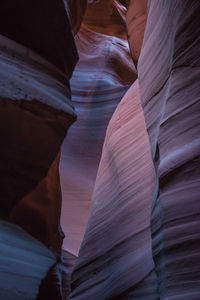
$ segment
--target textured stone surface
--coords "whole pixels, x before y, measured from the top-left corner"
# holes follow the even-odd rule
[[[61,165],[62,192],[63,196],[62,225],[66,235],[62,258],[49,250],[46,246],[60,253],[64,234],[59,225],[61,209],[61,194],[59,174],[60,148],[68,128],[75,118],[68,82],[77,61],[77,53],[70,24],[75,35],[79,29],[82,17],[86,9],[86,0],[68,1],[20,1],[2,0],[0,6],[0,137],[1,141],[0,156],[0,218],[10,222],[0,221],[0,299],[5,300],[23,299],[30,300],[60,299],[69,297],[72,268],[75,262],[70,299],[107,300],[111,299],[174,300],[199,300],[200,296],[200,244],[199,240],[200,150],[200,117],[199,94],[200,5],[198,0],[112,0],[88,1],[88,6],[80,32],[76,38],[80,59],[71,81],[73,99],[79,118],[72,128],[63,144]],[[121,98],[136,78],[136,72],[131,62],[126,39],[125,21],[133,61],[138,68],[139,78],[128,91],[120,103]],[[88,224],[78,260],[76,256],[85,230],[92,196],[92,205]],[[113,116],[108,126],[96,182],[95,179],[107,124],[113,112]]]
[[[80,59],[76,67],[71,81],[72,99],[78,115],[78,120],[71,128],[62,148],[61,164],[60,169],[63,200],[62,207],[62,226],[66,236],[64,243],[64,248],[69,251],[77,255],[84,233],[89,213],[90,203],[97,170],[100,158],[107,125],[117,105],[129,87],[136,77],[135,71],[129,54],[127,42],[116,37],[100,34],[92,31],[83,25],[76,38],[76,42],[79,53]]]
[[[200,245],[199,222],[200,207],[199,203],[200,187],[200,162],[199,158],[200,150],[200,142],[199,138],[200,128],[200,103],[199,99],[200,91],[199,85],[200,71],[200,60],[199,56],[200,42],[200,24],[199,20],[200,6],[199,1],[151,1],[149,3],[149,12],[143,47],[139,61],[139,80],[141,88],[141,98],[150,139],[152,152],[158,175],[157,193],[153,200],[152,223],[153,247],[153,253],[156,269],[159,294],[161,299],[190,299],[195,300],[200,298]]]
[[[61,144],[66,135],[69,126],[75,121],[76,117],[71,100],[69,81],[77,60],[77,53],[71,28],[63,1],[44,1],[40,3],[36,1],[1,1],[0,6],[0,115],[1,122],[0,131],[1,146],[0,151],[0,218],[10,223],[11,228],[16,228],[13,223],[19,225],[18,231],[14,229],[11,233],[2,228],[2,257],[7,255],[6,261],[2,263],[3,269],[0,275],[2,287],[0,299],[5,300],[23,299],[28,300],[35,299],[39,300],[62,299],[62,270],[60,260],[48,248],[52,249],[57,254],[61,251],[62,241],[64,235],[60,227],[61,197],[59,174],[58,170]],[[45,261],[51,253],[53,258],[50,263],[45,265]],[[20,228],[26,230],[25,237],[21,237]],[[37,253],[37,247],[42,248],[42,258]],[[6,240],[13,239],[9,249]],[[38,267],[34,264],[38,258]],[[38,238],[32,242],[33,237]],[[30,248],[26,249],[27,244]]]
[[[61,202],[58,170],[58,160],[53,163],[60,151],[60,147],[68,128],[75,118],[75,114],[70,99],[70,92],[68,87],[64,83],[64,77],[61,72],[42,58],[33,52],[28,53],[26,48],[8,39],[1,36],[0,74],[0,103],[1,125],[0,129],[1,143],[0,155],[1,159],[0,169],[1,179],[0,183],[1,187],[1,217],[12,222],[16,223],[49,246],[54,244],[58,230]],[[51,213],[51,222],[46,220],[50,217]]]
[[[40,242],[26,233],[19,227],[6,222],[1,221],[0,224],[0,293],[0,299],[5,300],[35,300],[39,292],[41,282],[50,268],[56,263],[56,258],[54,254]],[[53,291],[54,287],[54,282],[51,282]]]
[[[72,291],[70,299],[118,299],[156,299],[156,284],[151,249],[150,215],[151,211],[151,204],[155,182],[155,177],[153,164],[151,158],[150,148],[140,101],[138,81],[128,90],[128,91],[116,109],[109,124],[107,131],[91,204],[91,211],[87,228],[76,265],[72,277]]]
[[[122,2],[118,0],[102,0],[98,1],[94,0],[89,0],[87,10],[84,17],[83,22],[85,24],[94,31],[112,36],[116,36],[120,38],[127,39],[126,30],[126,19],[125,21],[126,7],[120,3]]]
[[[147,14],[147,8],[148,0],[130,0],[125,2],[127,2],[127,4],[128,8],[126,16],[126,20],[128,39],[133,60],[136,66],[140,55],[144,34],[146,24]]]

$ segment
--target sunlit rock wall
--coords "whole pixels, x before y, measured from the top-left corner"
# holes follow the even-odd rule
[[[160,299],[189,299],[196,300],[200,298],[200,235],[199,230],[200,220],[199,216],[200,212],[200,157],[200,87],[199,83],[200,75],[200,58],[199,54],[200,44],[200,1],[158,1],[150,0],[149,5],[149,10],[142,52],[139,61],[138,71],[141,90],[141,99],[150,140],[152,153],[157,171],[158,184],[153,202],[152,219],[153,254],[156,268],[158,287]]]

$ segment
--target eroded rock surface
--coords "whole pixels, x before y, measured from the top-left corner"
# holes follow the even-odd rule
[[[82,25],[80,32],[76,35],[76,43],[80,58],[71,80],[72,99],[75,106],[78,117],[77,121],[71,128],[62,148],[62,152],[60,169],[63,200],[62,207],[62,226],[66,236],[64,243],[65,249],[77,255],[85,230],[88,218],[91,198],[105,135],[107,125],[116,107],[129,87],[136,77],[135,69],[132,63],[127,42],[119,38],[98,33],[93,31]]]
[[[148,0],[127,0],[127,5],[128,9],[126,15],[126,20],[128,39],[133,60],[136,66],[140,55],[144,36],[148,11]]]
[[[134,105],[127,99],[134,99],[141,109],[139,92],[133,89],[128,92],[116,110],[109,124],[94,190],[90,216],[86,232],[72,278],[72,288],[71,299],[81,299],[81,295],[88,299],[110,299],[198,299],[200,291],[199,286],[199,235],[198,231],[199,217],[199,154],[200,150],[199,137],[200,128],[199,117],[200,112],[199,103],[199,11],[199,1],[148,1],[148,13],[146,29],[145,25],[147,13],[147,2],[127,1],[129,8],[127,15],[130,48],[135,62],[139,59],[138,69],[141,100],[146,124],[139,117],[139,113],[133,114],[128,122],[133,122],[130,132],[126,123],[126,117],[134,111]],[[154,174],[154,168],[157,174],[157,185],[155,190],[156,177],[152,177],[152,184],[140,186]],[[143,127],[142,136],[138,133],[129,138],[138,124]],[[147,188],[152,188],[146,197],[140,198]],[[153,261],[151,255],[151,233],[153,238]],[[151,160],[148,137],[150,141],[151,153],[154,161],[154,167]],[[139,230],[139,224],[146,224],[145,230]],[[142,201],[146,201],[144,207],[139,207]],[[149,174],[145,173],[150,163]],[[137,14],[132,8],[140,9]],[[146,133],[146,144],[144,147],[144,139]],[[144,41],[142,46],[142,37],[144,33]],[[128,161],[129,153],[133,155]],[[146,236],[140,240],[142,233]],[[148,130],[149,138],[146,132],[146,125]],[[133,193],[138,188],[138,194]],[[136,149],[143,145],[141,150]],[[126,105],[128,110],[124,113]],[[132,146],[132,151],[127,151]],[[151,215],[151,203],[153,206]],[[136,29],[138,24],[138,33]]]
[[[150,148],[140,101],[138,81],[128,90],[128,91],[116,109],[109,124],[107,131],[91,204],[91,211],[86,232],[74,272],[72,276],[72,288],[71,299],[93,299],[95,294],[95,299],[156,299],[156,289],[153,258],[152,260],[150,222],[151,204],[155,182],[155,177],[153,164],[151,158]]]
[[[199,299],[200,295],[200,265],[199,261],[200,249],[199,219],[200,207],[199,203],[200,187],[200,163],[199,159],[200,149],[199,133],[200,129],[200,103],[199,99],[200,91],[199,85],[200,71],[200,60],[199,56],[200,42],[200,23],[199,19],[200,7],[199,1],[153,1],[149,2],[149,11],[142,52],[139,61],[138,71],[141,90],[141,99],[150,140],[152,153],[156,167],[158,184],[153,202],[152,219],[153,254],[156,268],[158,287],[160,299]]]
[[[126,7],[118,0],[92,0],[88,2],[88,6],[86,12],[84,16],[83,23],[87,25],[91,30],[108,35],[112,36],[116,36],[120,38],[127,39],[126,30],[126,21],[125,17],[126,13]]]
[[[200,300],[199,233],[199,217],[200,147],[199,134],[200,130],[199,81],[200,73],[199,44],[200,28],[199,24],[200,5],[198,0],[148,0],[113,0],[89,1],[86,11],[86,0],[68,1],[20,1],[2,0],[0,6],[0,136],[1,140],[0,159],[0,244],[1,267],[0,298],[8,300],[20,299],[27,300],[61,299],[61,298],[97,300],[121,299],[164,300]],[[62,257],[61,250],[64,235],[60,226],[61,194],[59,171],[60,148],[63,141],[61,167],[61,177],[63,201],[62,220],[63,228],[67,236]],[[79,118],[64,141],[67,130],[77,117],[71,99],[69,81],[78,58],[73,34],[77,34],[76,39],[80,59],[71,80],[72,97]],[[133,62],[138,69],[139,79],[129,88],[137,77],[135,68],[131,62],[126,36],[126,30]],[[77,255],[87,223],[91,196],[92,204],[88,223],[78,260]],[[85,12],[85,16],[81,27],[82,16]],[[70,280],[73,288],[70,294]],[[71,278],[74,263],[75,268]]]
[[[1,121],[0,132],[1,143],[0,156],[0,218],[8,223],[15,237],[16,249],[8,248],[8,263],[3,263],[3,269],[0,270],[1,276],[6,278],[2,282],[1,299],[5,300],[20,299],[28,300],[33,299],[50,299],[51,295],[55,299],[61,299],[62,295],[61,287],[62,283],[59,256],[64,235],[60,227],[61,197],[59,174],[58,170],[61,145],[69,127],[75,121],[76,116],[72,102],[69,81],[78,57],[70,23],[64,1],[45,1],[41,3],[37,1],[20,1],[16,2],[12,1],[1,1],[0,6],[0,117]],[[45,263],[45,257],[39,258],[37,263],[37,243],[41,244],[41,248],[45,256],[51,253],[53,258],[47,266],[43,266],[42,258]],[[3,253],[6,257],[6,239],[12,238],[3,226],[2,231],[5,235],[1,240]],[[13,291],[8,290],[8,284],[3,288],[6,279],[13,287]],[[11,262],[15,259],[15,251],[18,256],[12,267]],[[33,274],[27,275],[27,265]],[[21,241],[21,235],[22,229],[26,231]],[[24,249],[29,242],[32,248]],[[37,283],[31,276],[38,278]],[[80,23],[82,15],[76,21]],[[16,231],[16,224],[21,227]],[[36,240],[32,243],[33,236]]]

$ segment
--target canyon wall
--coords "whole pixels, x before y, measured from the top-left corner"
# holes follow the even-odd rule
[[[91,211],[86,232],[76,265],[72,277],[72,291],[70,299],[93,299],[95,294],[95,299],[156,299],[156,283],[151,248],[150,216],[151,208],[151,202],[155,185],[155,176],[145,124],[143,113],[140,101],[140,92],[137,80],[126,94],[116,109],[108,126],[101,159],[94,190],[91,206]]]
[[[61,283],[60,275],[61,271],[60,254],[64,235],[60,227],[61,201],[61,194],[59,174],[59,164],[61,145],[69,127],[75,121],[76,116],[72,102],[69,81],[78,58],[77,52],[66,8],[67,3],[62,1],[21,1],[1,1],[0,8],[0,117],[1,121],[0,132],[1,143],[0,154],[0,188],[1,192],[0,201],[0,249],[1,253],[0,284],[0,299],[6,300],[17,299],[45,299],[50,295],[55,299],[61,299]],[[81,24],[81,13],[76,21]]]
[[[90,209],[90,204],[98,167],[101,156],[102,148],[108,123],[116,107],[132,83],[136,78],[136,71],[130,56],[128,44],[124,37],[125,22],[121,20],[121,14],[117,14],[115,22],[122,23],[124,27],[119,27],[116,35],[116,28],[112,26],[113,11],[121,10],[121,7],[116,8],[116,4],[105,0],[100,6],[99,3],[89,4],[80,30],[75,39],[79,55],[79,61],[75,69],[70,82],[72,94],[72,99],[78,118],[76,122],[70,129],[67,137],[63,144],[62,149],[60,169],[62,193],[62,207],[61,224],[66,236],[63,244],[63,248],[74,255],[77,256],[85,231]],[[107,2],[107,9],[103,16],[107,21],[108,26],[104,27],[104,20],[101,27],[98,23],[98,29],[87,20],[92,20],[95,25],[95,15],[102,14],[102,9]]]
[[[199,258],[200,248],[199,219],[200,207],[199,203],[200,187],[200,170],[199,166],[200,142],[200,104],[199,100],[200,90],[199,84],[200,72],[200,60],[199,56],[200,42],[200,22],[199,18],[200,10],[200,1],[156,1],[150,0],[149,5],[148,17],[142,52],[139,60],[138,71],[141,90],[141,99],[150,140],[152,153],[157,173],[157,186],[153,200],[152,219],[151,217],[153,256],[155,262],[160,299],[199,299],[200,295],[200,269]]]
[[[28,0],[2,0],[0,6],[0,136],[1,140],[0,157],[0,299],[5,300],[21,299],[26,300],[62,299],[93,300],[129,299],[156,300],[196,300],[200,299],[199,226],[200,165],[199,161],[200,145],[199,65],[200,33],[200,4],[198,0],[57,0],[48,1]]]
[[[63,199],[62,204],[62,226],[66,236],[64,243],[64,248],[77,256],[81,244],[88,218],[92,193],[94,186],[97,171],[101,155],[107,125],[116,107],[129,87],[136,77],[136,72],[131,60],[127,41],[121,39],[117,37],[101,34],[93,31],[83,24],[75,39],[79,55],[79,61],[75,69],[70,82],[72,93],[72,98],[76,111],[78,115],[78,119],[71,128],[67,137],[62,147],[62,152],[60,168],[62,192]]]
[[[72,277],[72,291],[70,299],[94,299],[199,299],[200,288],[199,281],[199,252],[200,248],[198,228],[199,220],[199,154],[200,150],[199,137],[200,127],[199,82],[199,1],[141,1],[128,1],[127,28],[130,47],[133,59],[138,68],[139,83],[135,83],[125,96],[117,108],[108,126],[91,205],[91,210],[88,225]],[[140,125],[140,131],[134,131]],[[141,230],[141,223],[146,227]],[[145,123],[143,118],[144,111]]]

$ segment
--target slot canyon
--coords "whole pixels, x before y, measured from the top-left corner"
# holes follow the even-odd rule
[[[0,235],[0,300],[200,300],[200,0],[4,0],[0,1]]]

